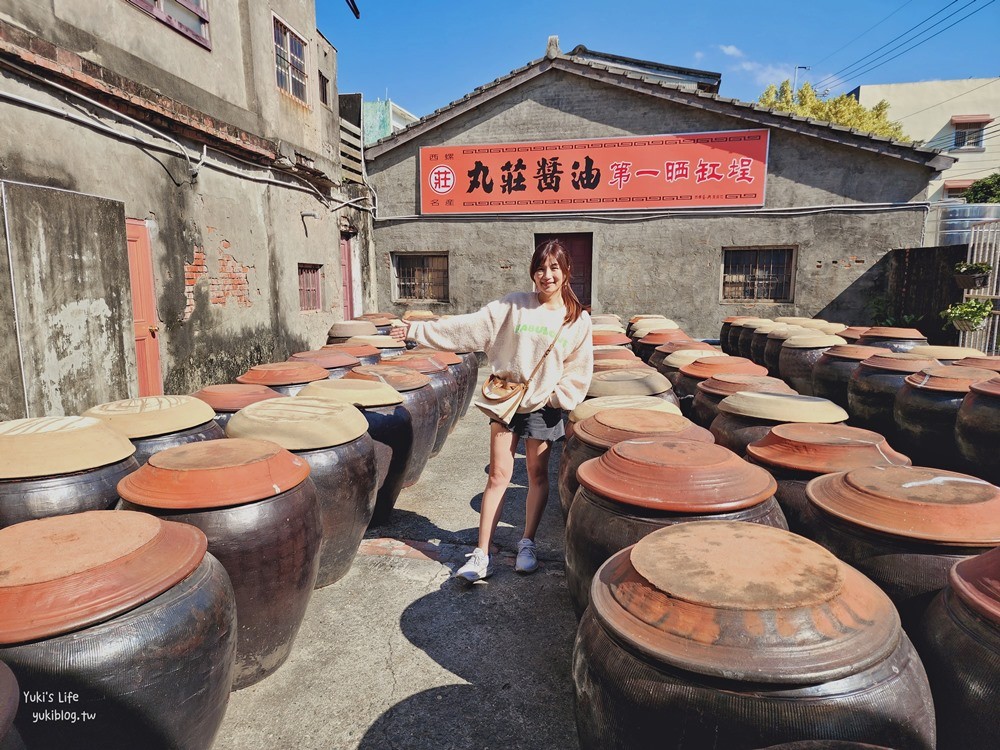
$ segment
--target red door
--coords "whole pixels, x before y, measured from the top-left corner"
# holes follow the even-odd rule
[[[346,238],[340,239],[341,259],[343,312],[344,320],[350,320],[354,317],[353,296],[352,257],[351,244],[350,240]]]
[[[589,309],[591,305],[592,295],[591,291],[592,281],[592,233],[566,233],[562,234],[535,234],[535,247],[547,241],[556,239],[560,241],[567,250],[571,267],[571,287],[582,304]]]
[[[151,247],[147,227],[142,220],[127,219],[127,238],[137,362],[139,396],[161,395],[163,391],[157,335],[158,329],[152,268]]]

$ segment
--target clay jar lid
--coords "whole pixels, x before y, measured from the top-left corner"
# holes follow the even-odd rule
[[[621,346],[629,343],[631,339],[623,333],[608,331],[598,331],[596,330],[592,332],[592,343],[596,346]]]
[[[135,446],[122,434],[96,418],[70,416],[17,419],[0,423],[0,479],[18,479],[66,474],[89,470],[122,461],[135,453]]]
[[[401,362],[412,356],[429,356],[447,366],[460,365],[464,360],[457,353],[450,351],[432,349],[425,347],[417,347],[393,359],[393,362]]]
[[[871,327],[864,333],[864,338],[896,339],[907,340],[923,340],[926,338],[919,330],[907,328],[883,327]]]
[[[1000,356],[978,356],[976,357],[967,357],[954,362],[954,366],[970,367],[991,370],[995,372],[1000,372]]]
[[[984,381],[989,381],[997,375],[994,371],[967,367],[939,366],[926,368],[919,372],[908,375],[905,379],[906,383],[918,389],[936,391],[956,393],[968,393],[971,384]]]
[[[794,394],[750,392],[739,392],[723,399],[718,406],[720,411],[750,418],[779,422],[796,422],[829,424],[846,421],[849,415],[843,408],[826,399]]]
[[[351,404],[325,399],[314,399],[297,396],[273,399],[250,405],[233,415],[226,427],[227,437],[270,440],[291,451],[329,448],[351,442],[367,432],[368,424],[363,414]]]
[[[969,357],[985,356],[985,353],[975,348],[955,346],[939,346],[921,345],[912,347],[910,353],[919,355],[938,360],[959,360]]]
[[[333,350],[321,350],[323,349],[296,353],[292,354],[288,361],[305,361],[314,363],[328,370],[356,366],[362,363],[357,357],[346,353]]]
[[[388,335],[364,335],[362,336],[352,336],[346,343],[350,345],[362,345],[366,344],[380,350],[385,349],[401,349],[405,348],[405,343],[394,338]]]
[[[729,357],[721,351],[711,351],[700,349],[682,349],[674,352],[665,357],[663,361],[664,365],[673,368],[678,369],[695,361],[708,357]]]
[[[386,365],[364,365],[353,368],[347,373],[344,379],[356,379],[382,382],[392,387],[397,391],[402,393],[418,389],[429,385],[431,381],[428,376],[409,368]]]
[[[368,313],[353,317],[353,320],[365,320],[372,321],[383,320],[388,321],[393,318],[393,314],[387,312],[375,311],[377,312]],[[380,325],[377,322],[376,325]]]
[[[613,445],[626,440],[644,437],[675,437],[709,443],[714,443],[714,438],[709,431],[694,424],[689,420],[681,416],[669,413],[638,409],[605,409],[584,420],[577,425],[574,435],[587,444],[603,449],[608,449]]]
[[[637,358],[631,360],[627,359],[596,360],[593,365],[593,372],[605,372],[613,370],[651,370],[651,368],[639,359]]]
[[[207,548],[206,534],[192,525],[167,521],[146,513],[126,511],[91,511],[27,521],[0,530],[0,644],[8,645],[47,638],[103,622],[151,600],[188,576],[203,561]]]
[[[411,369],[424,374],[442,372],[448,368],[434,356],[404,354],[392,359],[393,366],[395,366]]]
[[[794,349],[814,349],[827,348],[838,345],[844,345],[848,342],[841,337],[834,335],[821,334],[805,334],[793,336],[784,340],[783,348]]]
[[[329,374],[325,368],[313,362],[307,361],[294,361],[262,364],[251,367],[246,373],[235,378],[239,383],[275,386],[281,386],[301,384],[328,378]]]
[[[629,323],[634,325],[636,323],[640,320],[644,319],[655,320],[666,320],[665,316],[657,314],[636,314],[629,319]]]
[[[618,322],[609,322],[603,323],[595,321],[592,317],[592,332],[611,332],[625,334],[625,329]]]
[[[366,335],[377,335],[377,328],[373,322],[366,320],[352,320],[334,323],[329,330],[329,336],[337,338],[348,338],[353,336]]]
[[[759,325],[774,323],[771,319],[751,317],[736,321],[732,323],[732,327],[744,328],[743,327],[755,328]]]
[[[647,326],[641,324],[632,330],[631,337],[634,340],[640,340],[654,332],[665,332],[671,330],[676,330],[680,331],[679,327],[674,321],[664,320],[658,320]],[[683,334],[684,338],[689,338],[688,334]]]
[[[970,385],[970,390],[973,392],[989,396],[1000,396],[1000,378],[995,378],[985,381],[980,381]]]
[[[718,357],[700,358],[679,368],[683,375],[698,379],[706,379],[722,373],[743,374],[763,376],[767,376],[767,369],[754,363],[750,360],[742,357],[726,356]]]
[[[916,373],[926,368],[940,365],[938,361],[907,353],[886,352],[882,354],[870,356],[861,362],[862,367],[885,371],[908,373]]]
[[[639,340],[640,344],[655,346],[659,346],[674,341],[690,340],[689,335],[680,329],[678,329],[653,330]]]
[[[665,376],[649,367],[642,369],[620,369],[594,373],[588,393],[588,397],[597,397],[619,395],[649,396],[658,394],[671,390],[672,386]]]
[[[606,313],[604,314],[596,314],[591,316],[592,324],[610,324],[620,326],[621,324],[621,319],[618,315]]]
[[[271,441],[231,438],[230,439],[198,442],[172,447],[156,453],[138,470],[124,477],[118,484],[118,495],[135,505],[165,509],[206,509],[245,504],[279,495],[298,486],[309,476],[310,469],[306,461]]]
[[[886,534],[934,543],[992,547],[1000,544],[1000,488],[975,477],[934,468],[895,466],[874,466],[821,476],[810,481],[805,489],[810,501],[829,513],[848,522]]]
[[[639,409],[681,415],[680,409],[674,404],[655,396],[629,396],[611,396],[601,397],[585,400],[569,413],[568,421],[572,423],[578,423],[606,409]]]
[[[819,474],[838,472],[866,466],[883,465],[911,465],[910,459],[892,449],[883,436],[875,432],[838,424],[819,424],[789,423],[775,425],[765,437],[749,445],[747,451],[750,456],[766,465]]]
[[[614,359],[636,360],[640,359],[636,355],[627,348],[617,347],[594,351],[594,361]]]
[[[824,356],[847,360],[860,361],[873,356],[878,356],[887,350],[878,347],[862,346],[848,343],[831,346],[824,354]]]
[[[190,395],[205,402],[216,412],[234,412],[251,404],[260,401],[279,397],[283,395],[266,386],[245,384],[220,384],[207,386]]]
[[[403,320],[432,320],[436,318],[436,314],[428,310],[408,310],[403,315]]]
[[[960,561],[950,571],[949,580],[953,590],[963,602],[995,624],[1000,623],[1000,558],[1000,547],[977,556]]]
[[[838,335],[849,327],[845,324],[841,323],[835,323],[831,322],[818,327],[818,328],[823,334],[832,335]]]
[[[345,379],[318,381],[308,385],[298,394],[296,398],[327,399],[350,404],[360,407],[374,407],[395,405],[403,402],[403,397],[398,391],[383,382],[351,379]]]
[[[149,396],[132,399],[126,399],[97,405],[85,411],[82,415],[96,418],[131,439],[136,439],[182,431],[212,421],[215,416],[214,410],[205,402],[187,395]]]
[[[656,347],[655,351],[661,352],[668,356],[679,351],[686,350],[719,351],[713,346],[705,342],[687,339],[685,340],[672,341]]]
[[[774,322],[780,323],[797,325],[803,322],[809,322],[814,320],[813,318],[792,316],[779,316],[774,319]]]
[[[735,393],[746,391],[760,392],[797,393],[781,379],[765,376],[740,374],[732,373],[721,373],[701,381],[696,386],[698,390],[712,395],[726,397]]]
[[[748,463],[726,448],[710,443],[673,437],[649,437],[618,442],[600,457],[586,461],[578,468],[579,483],[600,496],[631,505],[662,511],[703,514],[728,512],[751,507],[772,497],[777,489],[776,481],[762,468]]]
[[[770,683],[819,684],[858,673],[884,661],[897,646],[901,635],[898,615],[890,599],[873,583],[814,542],[783,530],[756,524],[722,521],[699,521],[660,528],[612,557],[598,571],[590,600],[596,616],[619,638],[657,661],[695,673],[732,680]]]
[[[866,332],[869,328],[868,326],[849,326],[837,334],[850,342],[858,341]]]

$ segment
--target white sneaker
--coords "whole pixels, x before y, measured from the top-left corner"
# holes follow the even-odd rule
[[[531,539],[523,538],[518,543],[518,550],[515,565],[515,571],[526,574],[534,572],[538,568],[538,563],[535,544]]]
[[[473,582],[484,579],[493,574],[493,569],[490,563],[490,557],[485,551],[478,547],[470,554],[466,556],[470,559],[464,565],[455,572],[454,577],[460,578],[470,582]]]

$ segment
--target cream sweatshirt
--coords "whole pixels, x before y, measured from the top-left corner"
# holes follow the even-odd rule
[[[460,352],[483,351],[488,357],[494,374],[519,382],[525,382],[557,334],[565,316],[565,308],[550,310],[540,304],[536,292],[510,294],[485,306],[477,312],[435,321],[411,321],[407,338],[422,345],[437,349]],[[593,368],[592,328],[589,314],[584,311],[576,321],[565,326],[556,345],[548,355],[530,383],[518,412],[529,413],[548,405],[571,411],[584,399],[589,389]]]

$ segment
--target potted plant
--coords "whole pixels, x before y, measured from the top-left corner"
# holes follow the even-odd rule
[[[952,324],[958,331],[974,331],[982,328],[993,309],[993,303],[991,299],[980,299],[972,298],[951,305],[940,313],[941,317]]]
[[[960,261],[955,265],[954,276],[957,285],[963,289],[972,289],[985,287],[991,271],[992,267],[989,263],[983,262],[974,262]]]

